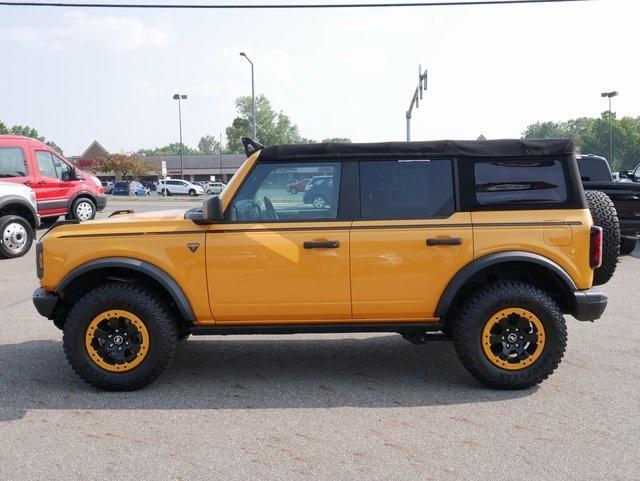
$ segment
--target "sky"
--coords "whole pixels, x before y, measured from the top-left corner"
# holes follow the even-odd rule
[[[220,135],[236,116],[234,99],[251,93],[250,65],[238,52],[245,51],[255,64],[256,93],[268,96],[274,108],[287,114],[306,138],[348,137],[361,142],[405,140],[405,112],[417,83],[418,65],[428,69],[428,89],[412,120],[412,140],[499,138],[518,138],[528,124],[538,121],[560,121],[583,116],[598,116],[608,107],[600,92],[618,89],[613,110],[619,115],[640,116],[640,66],[637,31],[640,3],[636,0],[599,0],[561,4],[373,9],[238,11],[101,9],[0,7],[0,92],[0,120],[9,125],[28,124],[62,147],[66,155],[79,155],[95,139],[111,152],[126,152],[178,142],[177,92],[189,95],[182,105],[184,143],[195,147],[202,135]],[[212,0],[207,3],[247,3],[238,1]]]

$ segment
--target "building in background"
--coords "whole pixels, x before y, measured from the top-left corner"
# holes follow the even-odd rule
[[[208,181],[213,177],[217,180],[226,183],[235,173],[247,157],[243,154],[205,154],[201,155],[183,155],[183,163],[184,179],[194,181]],[[95,139],[81,155],[68,158],[83,170],[91,170],[94,162],[111,154]],[[162,161],[166,161],[167,169],[167,177],[180,178],[180,155],[169,155],[167,156],[144,156],[160,166]],[[97,172],[96,175],[102,180],[121,180],[112,172]],[[149,175],[135,180],[149,182],[158,181],[158,175],[150,172]]]
[[[95,161],[108,157],[111,154],[95,139],[84,152],[80,156],[69,157],[70,160],[82,170],[90,170]]]
[[[183,163],[184,179],[194,181],[208,181],[214,175],[216,180],[220,180],[225,183],[232,177],[246,159],[244,154],[209,154],[201,155],[187,155],[183,156]],[[180,155],[171,155],[169,156],[146,156],[144,157],[160,165],[163,160],[167,163],[167,176],[174,178],[180,178]]]

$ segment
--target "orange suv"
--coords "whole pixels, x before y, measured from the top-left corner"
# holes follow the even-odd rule
[[[603,231],[594,224],[578,173],[571,140],[442,141],[401,143],[284,145],[265,148],[245,138],[249,156],[220,196],[207,197],[201,209],[142,213],[116,212],[109,219],[53,227],[37,246],[37,266],[41,286],[33,296],[36,309],[64,331],[64,350],[74,370],[88,383],[107,390],[134,390],[154,380],[171,360],[178,339],[193,335],[329,332],[397,332],[415,344],[442,337],[452,339],[463,364],[477,379],[494,388],[522,389],[540,382],[555,370],[564,354],[567,336],[564,313],[589,322],[602,316],[608,297],[591,289],[594,279],[605,283],[613,270],[602,270]],[[299,178],[325,178],[322,205],[307,204],[302,193],[291,195],[288,186]],[[616,216],[597,196],[594,201],[599,213]]]

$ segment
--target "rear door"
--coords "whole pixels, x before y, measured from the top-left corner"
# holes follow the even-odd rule
[[[448,159],[424,160],[397,160],[360,161],[360,218],[353,223],[351,231],[351,275],[352,307],[354,319],[407,320],[431,320],[441,295],[451,278],[465,265],[473,259],[473,232],[469,213],[456,212],[454,181],[454,162]]]

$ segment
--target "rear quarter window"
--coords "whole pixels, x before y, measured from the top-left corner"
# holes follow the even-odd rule
[[[480,205],[531,204],[537,203],[552,204],[560,204],[567,201],[567,181],[562,162],[558,160],[519,160],[497,160],[477,161],[474,166],[475,182],[475,194],[476,200]]]

